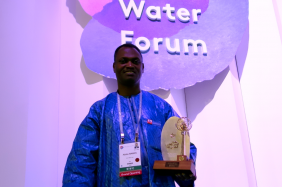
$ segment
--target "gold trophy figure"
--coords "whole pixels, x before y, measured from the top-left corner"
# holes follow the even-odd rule
[[[161,148],[164,161],[155,161],[153,168],[156,173],[163,175],[170,175],[175,174],[176,176],[180,174],[187,177],[184,178],[190,178],[194,180],[196,179],[195,170],[195,166],[193,160],[189,160],[190,150],[190,140],[189,131],[192,127],[191,121],[185,117],[180,118],[176,117],[172,117],[168,119],[163,128],[161,138]]]
[[[181,132],[182,141],[181,139],[181,154],[179,155],[177,155],[177,160],[180,161],[188,160],[189,159],[190,151],[190,142],[189,131],[192,127],[191,121],[188,118],[184,117],[183,117],[178,119],[176,125],[175,123],[175,127]],[[187,149],[186,147],[187,143],[189,147],[187,151]]]

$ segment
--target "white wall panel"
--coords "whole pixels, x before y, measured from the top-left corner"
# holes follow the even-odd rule
[[[32,54],[32,58],[28,60],[29,67],[28,71],[29,79],[28,91],[29,89],[28,112],[27,141],[26,152],[26,162],[25,185],[27,187],[46,187],[55,186],[57,182],[57,167],[58,145],[59,101],[59,88],[60,52],[60,2],[55,0],[51,0],[47,1],[32,1],[32,16],[31,20],[32,24],[29,28],[31,38],[30,42],[32,45],[31,51],[26,51]]]
[[[235,99],[234,89],[236,89],[233,84],[234,77],[228,67],[226,69],[217,75],[211,80],[202,82],[190,87],[185,88],[187,104],[188,116],[193,122],[193,127],[191,130],[191,141],[197,146],[198,152],[196,167],[197,169],[197,177],[196,185],[200,187],[220,187],[218,186],[238,187],[249,186],[248,171],[245,162],[244,147],[244,143],[241,137],[242,136],[239,118],[238,120],[237,106]]]
[[[26,154],[26,143],[28,119],[28,81],[29,61],[33,56],[26,52],[32,50],[32,46],[29,42],[31,35],[30,30],[27,28],[32,25],[31,21],[22,22],[20,21],[17,13],[22,11],[22,8],[30,2],[17,2],[12,0],[10,1],[0,2],[0,54],[0,167],[0,186],[6,187],[23,186],[25,182]],[[25,20],[30,20],[33,16],[29,13],[21,15],[21,18]],[[31,6],[26,8],[28,12],[33,7]]]
[[[58,177],[57,186],[62,186],[62,180],[65,164],[79,125],[87,114],[92,104],[106,96],[108,92],[105,92],[105,85],[103,79],[103,77],[89,70],[85,64],[80,47],[80,38],[84,27],[92,17],[85,13],[78,1],[72,0],[68,0],[66,1],[61,1],[61,36],[60,41],[61,43],[60,48],[61,52],[60,61],[60,96],[59,129],[59,140],[58,169]]]
[[[281,72],[282,66],[282,48],[278,26],[272,1],[260,1],[250,0],[249,29],[249,44],[246,61],[238,63],[244,63],[244,70],[241,76],[241,86],[247,121],[252,151],[253,155],[254,165],[258,187],[278,186],[282,186],[281,176],[282,160],[281,161],[282,153],[281,149],[282,145],[282,138],[281,134],[282,128],[282,123],[280,118],[282,111],[282,76]]]

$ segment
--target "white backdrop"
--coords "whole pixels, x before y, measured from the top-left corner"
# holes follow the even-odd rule
[[[53,0],[39,1],[33,0],[21,1],[11,0],[0,2],[0,17],[1,21],[0,34],[1,38],[0,73],[0,86],[1,92],[0,103],[0,186],[7,187],[23,186],[28,187],[42,187],[61,186],[64,165],[78,127],[92,104],[117,88],[114,80],[104,78],[88,69],[85,65],[80,48],[79,42],[83,28],[91,18],[83,10],[77,0]],[[217,75],[213,80],[203,82],[182,90],[158,90],[152,91],[168,101],[180,115],[192,118],[194,126],[191,132],[191,138],[198,148],[197,169],[198,178],[195,184],[199,187],[232,187],[245,186],[258,187],[282,186],[282,182],[279,178],[282,166],[282,135],[282,124],[280,120],[282,101],[282,26],[282,0],[264,1],[250,0],[249,28],[246,32],[235,58],[225,70]]]

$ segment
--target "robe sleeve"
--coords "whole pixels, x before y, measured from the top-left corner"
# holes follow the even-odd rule
[[[99,141],[100,133],[99,120],[99,116],[101,112],[99,109],[99,105],[95,103],[90,109],[90,111],[79,127],[78,131],[75,138],[71,151],[68,157],[64,172],[63,181],[63,187],[78,187],[76,186],[85,187],[91,187],[96,186],[97,169]]]

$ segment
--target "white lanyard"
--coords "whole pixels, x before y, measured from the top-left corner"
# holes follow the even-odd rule
[[[135,102],[133,97],[132,97],[134,109],[135,114],[137,118],[137,122],[136,124],[132,109],[130,105],[129,98],[127,98],[128,106],[129,107],[132,120],[134,126],[135,134],[135,142],[139,141],[138,140],[138,131],[139,123],[141,118],[142,106],[142,91],[140,91],[139,106],[139,113],[138,118],[137,115],[137,114]],[[117,92],[118,109],[119,117],[120,130],[121,136],[121,142],[123,145],[124,141],[124,135],[122,119],[121,111],[120,96]]]

